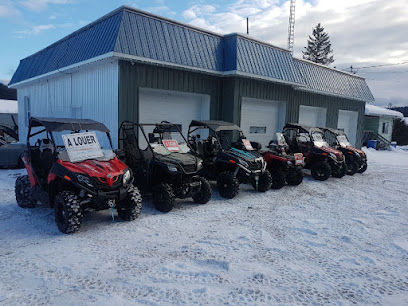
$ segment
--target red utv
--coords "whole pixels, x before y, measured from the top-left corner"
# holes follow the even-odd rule
[[[15,193],[17,202],[20,207],[27,208],[36,207],[37,200],[54,208],[56,224],[62,233],[73,233],[80,229],[84,208],[91,208],[96,210],[111,209],[113,218],[113,211],[115,207],[120,218],[127,221],[133,220],[140,215],[142,204],[139,190],[133,186],[133,179],[131,170],[115,156],[108,128],[103,124],[92,120],[84,119],[44,118],[31,118],[27,138],[27,149],[23,157],[23,161],[27,170],[28,175],[18,177],[15,186]],[[103,140],[106,149],[100,147],[98,138]]]
[[[303,182],[303,174],[302,170],[304,165],[303,153],[289,153],[289,148],[282,133],[276,133],[276,141],[271,141],[265,152],[263,152],[263,156],[267,164],[267,168],[272,175],[272,183],[271,188],[276,189],[282,188],[286,183],[293,186],[298,185]]]
[[[290,148],[290,152],[297,153],[302,153],[305,157],[305,168],[311,169],[311,174],[314,179],[322,181],[327,180],[331,175],[338,178],[343,177],[346,173],[347,168],[346,167],[344,155],[340,151],[330,147],[323,137],[323,131],[318,128],[295,123],[287,123],[283,129],[283,134]]]

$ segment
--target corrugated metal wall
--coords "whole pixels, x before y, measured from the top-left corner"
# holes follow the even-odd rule
[[[362,139],[364,123],[364,114],[365,102],[336,97],[295,90],[290,86],[277,84],[251,79],[230,77],[223,80],[223,92],[221,108],[221,118],[225,120],[240,124],[242,97],[279,101],[286,102],[286,122],[298,122],[299,116],[299,105],[305,105],[314,106],[327,108],[326,123],[327,127],[337,128],[339,110],[358,111],[358,119],[356,141],[356,145],[360,147]]]
[[[112,141],[117,145],[118,115],[118,64],[116,60],[112,60],[82,67],[80,71],[59,75],[55,78],[41,81],[18,89],[19,123],[20,140],[24,143],[27,136],[27,130],[24,98],[28,96],[30,100],[31,116],[46,117],[57,117],[88,118],[103,122],[112,132]]]
[[[197,73],[178,70],[163,67],[140,64],[136,64],[132,65],[130,62],[120,61],[119,65],[120,69],[119,94],[119,122],[126,120],[138,122],[138,100],[140,87],[185,92],[200,94],[205,94],[210,96],[210,118],[216,119],[221,117],[219,110],[220,106],[221,90],[221,79],[216,77]]]

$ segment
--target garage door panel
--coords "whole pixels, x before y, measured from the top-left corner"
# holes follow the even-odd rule
[[[355,111],[339,110],[338,119],[338,123],[337,128],[343,130],[346,134],[351,144],[355,146],[357,130],[358,112]]]
[[[278,101],[274,101],[246,98],[242,98],[241,117],[241,127],[244,133],[249,140],[259,142],[265,147],[269,144],[269,141],[273,139],[275,133],[281,130],[285,122],[285,118],[286,106],[284,102]]]
[[[299,108],[299,118],[298,122],[301,124],[312,126],[321,127],[325,127],[326,123],[326,117],[327,109],[322,107],[316,107],[312,106],[300,105]]]
[[[163,121],[167,121],[181,125],[183,135],[186,136],[188,131],[188,127],[192,119],[193,120],[208,120],[210,112],[210,97],[206,95],[195,94],[171,91],[160,90],[145,88],[140,88],[139,93],[139,123],[155,123]]]

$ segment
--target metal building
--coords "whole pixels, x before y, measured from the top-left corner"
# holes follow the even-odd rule
[[[359,147],[362,139],[365,103],[374,100],[364,78],[292,57],[289,51],[241,34],[221,35],[122,5],[114,11],[42,50],[22,60],[10,83],[18,92],[20,139],[25,139],[29,116],[44,116],[90,118],[104,122],[114,133],[114,143],[117,144],[116,132],[121,121],[125,119],[142,122],[166,120],[181,124],[184,133],[192,119],[221,119],[240,124],[249,139],[259,141],[265,145],[286,122],[297,122],[344,129]]]

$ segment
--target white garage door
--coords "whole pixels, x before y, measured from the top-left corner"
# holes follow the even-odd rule
[[[260,142],[264,148],[274,137],[275,133],[281,131],[285,123],[286,107],[285,102],[277,101],[264,100],[242,97],[241,118],[241,127],[246,137],[251,141]]]
[[[168,121],[174,123],[181,124],[183,135],[186,137],[191,120],[209,120],[210,104],[210,97],[206,95],[195,94],[171,91],[160,90],[145,88],[140,88],[139,95],[139,123],[157,123],[163,121]]]
[[[326,108],[318,107],[314,107],[310,106],[300,105],[299,110],[299,123],[301,124],[318,127],[325,127],[326,123],[326,116],[327,110]]]
[[[344,131],[348,137],[349,140],[352,145],[355,146],[357,130],[358,112],[354,111],[339,110],[338,119],[338,126],[337,124],[338,129],[344,130]]]

